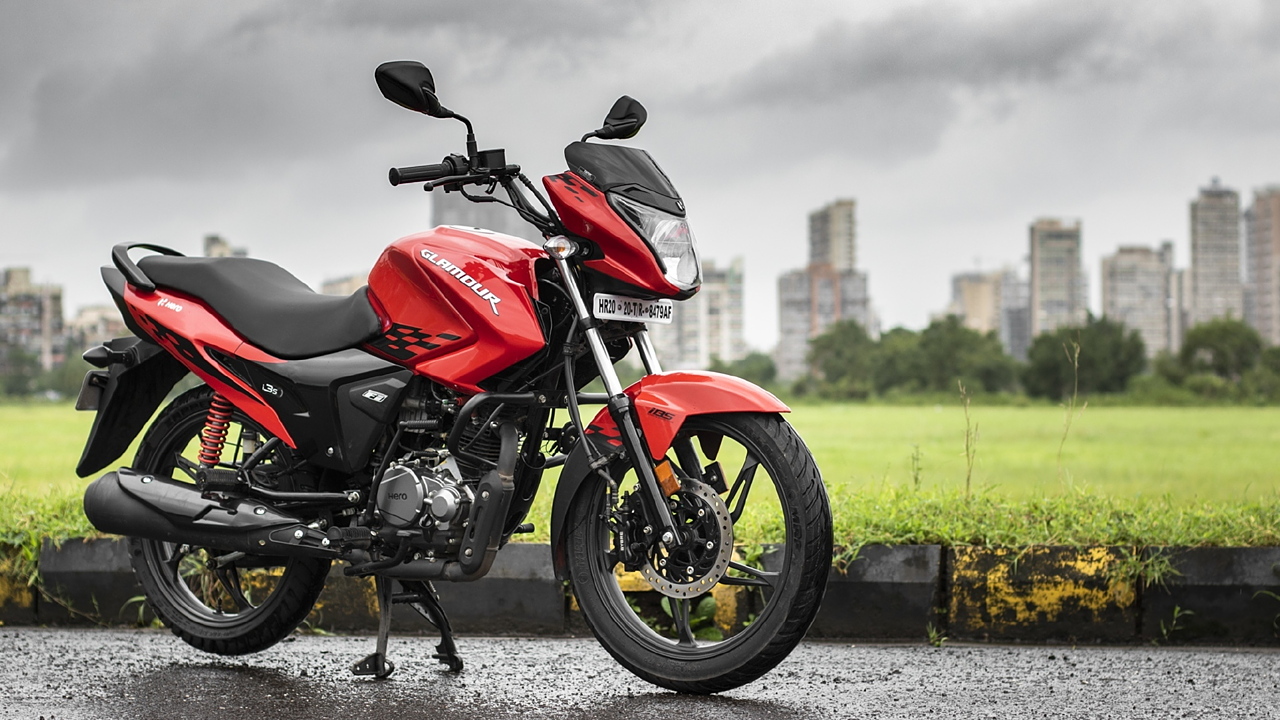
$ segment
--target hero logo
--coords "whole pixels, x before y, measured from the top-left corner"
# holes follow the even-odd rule
[[[183,306],[168,299],[163,297],[157,300],[156,306],[176,312],[180,312],[183,310]]]
[[[481,298],[489,302],[494,315],[499,315],[498,306],[500,298],[483,286],[481,282],[472,277],[460,268],[448,260],[440,257],[435,253],[429,250],[423,249],[421,253],[422,258],[432,264],[441,268],[457,279],[464,285],[469,288]]]
[[[388,396],[385,394],[372,389],[365,391],[361,396],[374,402],[381,403],[385,401]]]

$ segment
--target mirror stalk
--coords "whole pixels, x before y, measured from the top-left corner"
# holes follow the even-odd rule
[[[478,156],[478,147],[472,124],[467,118],[442,107],[442,113],[448,113],[441,116],[444,117],[450,117],[458,120],[464,123],[467,129],[466,144],[467,157],[473,169]]]

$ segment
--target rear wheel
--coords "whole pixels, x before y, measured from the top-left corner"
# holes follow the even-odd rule
[[[570,511],[568,554],[573,590],[589,626],[608,652],[636,675],[659,686],[682,692],[707,693],[729,690],[759,678],[786,657],[806,633],[821,603],[832,554],[832,522],[826,493],[812,456],[790,425],[774,414],[698,415],[687,420],[668,455],[682,478],[682,488],[669,498],[669,508],[691,540],[682,550],[670,551],[649,540],[639,572],[626,573],[619,562],[619,541],[635,546],[645,536],[633,472],[626,465],[609,468],[620,489],[615,495],[599,475],[586,480]],[[658,593],[625,593],[650,587]],[[736,615],[724,612],[730,603],[738,607]]]
[[[132,564],[152,610],[173,632],[191,645],[208,652],[231,655],[255,652],[268,648],[289,635],[304,620],[323,587],[330,561],[310,558],[267,558],[234,553],[221,549],[133,538],[129,539]],[[175,473],[180,458],[196,462],[200,435],[213,393],[206,385],[182,394],[164,409],[148,430],[132,465],[138,471],[184,480],[187,476],[180,470]],[[235,412],[223,454],[224,466],[241,463],[252,447],[268,439],[266,433],[251,420]],[[270,481],[279,483],[279,489],[291,491],[292,477],[283,471],[296,465],[289,450],[281,445],[259,467],[280,469]]]

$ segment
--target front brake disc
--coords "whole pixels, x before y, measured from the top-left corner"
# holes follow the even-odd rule
[[[657,542],[647,553],[647,560],[639,572],[654,589],[667,596],[682,599],[695,597],[710,591],[728,571],[733,552],[733,525],[728,508],[716,492],[708,484],[684,478],[681,489],[672,497],[672,510],[679,527],[691,535],[690,543],[684,548],[669,549]]]

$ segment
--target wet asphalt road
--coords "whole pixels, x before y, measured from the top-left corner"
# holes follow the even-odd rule
[[[114,718],[356,719],[376,717],[487,720],[491,718],[584,718],[690,720],[781,718],[1280,718],[1280,651],[1135,647],[1113,648],[887,645],[805,643],[772,673],[744,688],[714,697],[679,696],[645,684],[624,671],[592,640],[461,638],[458,645],[468,667],[460,676],[448,675],[430,659],[432,638],[392,637],[390,655],[400,668],[389,681],[373,681],[350,676],[347,666],[372,650],[373,638],[300,636],[254,656],[223,658],[201,654],[164,631],[0,629],[0,717],[63,720]]]

